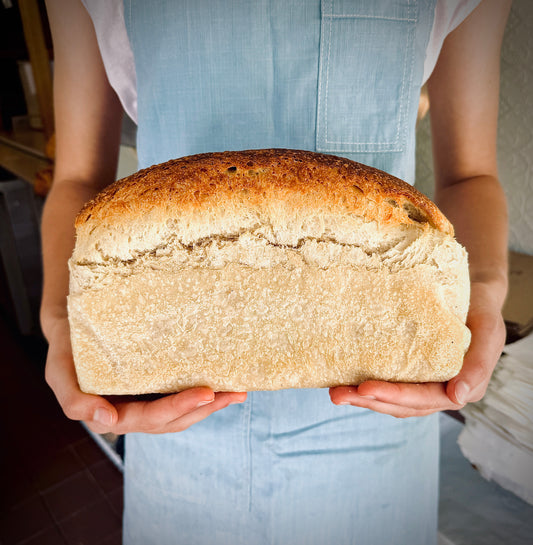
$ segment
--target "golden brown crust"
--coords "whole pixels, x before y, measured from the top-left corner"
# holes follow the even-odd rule
[[[126,222],[131,218],[163,208],[166,214],[197,210],[207,203],[222,205],[237,193],[245,196],[247,207],[259,210],[267,203],[279,200],[292,203],[297,207],[308,206],[317,208],[342,209],[344,213],[360,215],[367,221],[377,221],[380,225],[427,224],[453,237],[453,227],[433,202],[410,185],[380,170],[340,157],[301,150],[265,149],[201,154],[181,158],[144,169],[109,186],[83,208],[76,220],[76,227],[91,224]]]

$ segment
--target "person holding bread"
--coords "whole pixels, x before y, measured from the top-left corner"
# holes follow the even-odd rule
[[[504,344],[505,330],[501,312],[507,288],[507,211],[496,162],[500,48],[510,2],[498,0],[375,1],[371,0],[231,0],[186,2],[126,0],[46,0],[55,53],[56,165],[42,220],[44,276],[41,322],[49,347],[45,377],[68,418],[85,421],[96,433],[126,434],[124,532],[125,544],[431,544],[437,540],[438,462],[438,411],[458,409],[482,398]],[[143,393],[127,375],[119,390],[104,390],[111,380],[100,374],[105,359],[117,375],[123,373],[117,347],[134,362],[139,350],[152,355],[139,368],[147,377],[163,352],[184,369],[199,358],[220,370],[214,381],[176,382],[156,398],[106,396],[110,393]],[[403,182],[414,182],[415,128],[421,86],[428,83],[438,208]],[[114,186],[123,110],[136,121],[140,173]],[[428,329],[439,326],[434,355],[447,343],[461,359],[453,374],[439,374],[447,360],[417,360],[418,323],[411,316],[417,314]],[[365,339],[360,373],[351,384],[341,377],[352,337]],[[245,344],[236,341],[250,323],[272,310],[287,327],[253,329]],[[321,355],[322,336],[332,322],[344,336],[338,346],[330,346],[331,362]],[[86,357],[98,388],[93,390],[74,366],[73,348],[77,358]],[[279,356],[296,342],[302,347],[293,368]],[[382,369],[398,368],[400,374],[374,375],[368,372],[384,354]],[[389,301],[397,301],[402,327],[391,327]],[[101,335],[93,324],[115,322],[118,333]],[[424,292],[425,273],[439,279],[440,287]],[[413,259],[421,272],[395,273]],[[422,240],[430,246],[427,264],[420,256]],[[176,322],[188,337],[187,347],[176,336]],[[456,285],[466,286],[461,301],[452,298]],[[201,323],[187,330],[195,306]],[[210,360],[216,350],[235,359]],[[314,376],[308,362],[330,374]],[[182,263],[178,278],[169,261]],[[139,303],[148,311],[136,319]],[[170,293],[180,310],[165,299]]]

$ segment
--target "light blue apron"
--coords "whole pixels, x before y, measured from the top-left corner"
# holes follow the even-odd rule
[[[138,87],[138,149],[140,168],[180,156],[211,151],[279,147],[307,149],[337,154],[381,168],[411,183],[414,178],[415,123],[426,48],[433,20],[435,1],[321,0],[124,0],[125,21],[135,57]],[[438,484],[438,420],[434,417],[401,420],[348,406],[333,406],[325,389],[249,393],[246,403],[228,407],[182,433],[162,435],[129,434],[126,440],[124,540],[127,545],[175,544],[266,545],[430,545],[436,542]]]

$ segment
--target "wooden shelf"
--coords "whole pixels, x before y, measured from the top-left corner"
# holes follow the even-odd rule
[[[9,132],[7,131],[0,131],[0,143],[10,146],[42,159],[48,159],[46,155],[46,139],[44,133],[41,131],[28,128]]]
[[[50,160],[24,150],[19,147],[8,144],[3,138],[0,141],[0,166],[12,173],[16,177],[26,181],[33,185],[38,172],[52,164]]]
[[[19,0],[18,4],[26,43],[32,68],[38,104],[43,125],[43,129],[44,133],[47,138],[51,137],[54,131],[54,121],[52,91],[52,79],[49,56],[46,46],[43,22],[39,8],[39,4],[37,0]]]

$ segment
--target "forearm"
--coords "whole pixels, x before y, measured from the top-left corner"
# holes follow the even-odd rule
[[[68,290],[69,275],[67,263],[73,250],[75,238],[74,221],[77,214],[85,202],[94,196],[96,189],[90,185],[72,181],[57,180],[54,184],[45,204],[42,221],[42,242],[44,278],[41,311],[41,324],[44,335],[48,340],[56,322],[66,317],[67,313],[66,305]]]
[[[483,0],[467,19],[446,38],[436,66],[428,82],[431,118],[433,151],[436,177],[436,202],[454,225],[458,239],[468,250],[472,284],[476,292],[483,288],[483,297],[471,298],[475,304],[484,299],[493,310],[501,309],[507,289],[507,211],[505,195],[498,181],[497,152],[497,130],[500,78],[500,54],[506,19],[510,8],[510,0]]]
[[[68,291],[68,261],[73,249],[75,236],[74,220],[81,207],[99,190],[114,181],[121,133],[122,109],[119,99],[109,83],[100,53],[93,23],[81,0],[47,0],[46,5],[54,45],[54,102],[56,141],[56,154],[54,182],[46,201],[42,222],[42,240],[44,279],[41,313],[41,324],[44,335],[50,340],[51,331],[66,318],[66,299]]]
[[[473,285],[482,284],[488,287],[489,303],[496,308],[502,308],[507,293],[508,255],[508,220],[506,200],[502,187],[495,177],[482,175],[470,178],[439,188],[436,194],[436,201],[441,209],[454,225],[458,241],[465,246],[469,255],[470,278]]]

